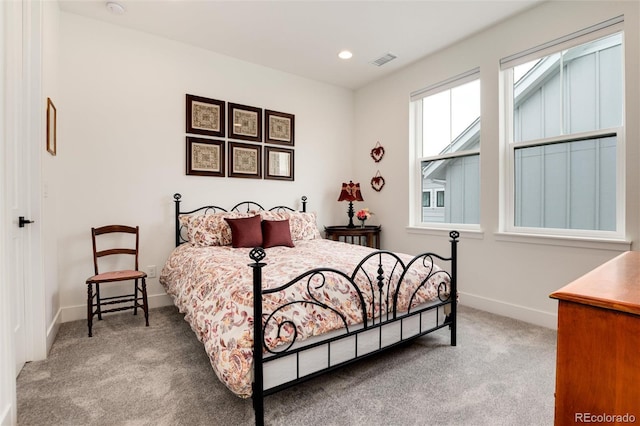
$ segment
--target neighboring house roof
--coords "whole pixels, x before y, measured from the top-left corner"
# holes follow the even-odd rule
[[[614,35],[582,45],[544,57],[536,62],[518,81],[514,83],[514,106],[516,107],[523,103],[528,97],[532,93],[539,89],[551,78],[560,72],[560,68],[559,63],[562,58],[563,67],[574,60],[590,54],[608,49],[621,44],[623,38],[619,33]]]
[[[474,122],[467,127],[459,136],[455,138],[453,142],[442,151],[441,151],[439,155],[443,155],[449,153],[469,150],[479,144],[480,128],[480,116]],[[429,177],[431,179],[445,179],[444,174],[440,176],[440,171],[444,172],[446,161],[434,161],[422,169],[423,178]]]

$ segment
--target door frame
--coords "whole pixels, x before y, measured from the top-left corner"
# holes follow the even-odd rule
[[[27,190],[30,195],[26,201],[27,209],[24,216],[35,220],[28,232],[25,254],[25,324],[27,328],[26,343],[26,352],[27,362],[45,359],[47,355],[46,292],[43,276],[42,229],[43,220],[42,209],[42,175],[41,156],[45,148],[46,99],[43,94],[43,1],[22,0],[23,8],[23,59],[24,98],[23,115],[25,149],[27,172]]]

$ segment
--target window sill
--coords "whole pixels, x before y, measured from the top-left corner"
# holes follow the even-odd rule
[[[460,239],[478,239],[480,240],[484,238],[484,232],[476,225],[449,224],[448,226],[437,227],[431,226],[407,226],[406,229],[408,233],[412,234],[429,235],[439,237],[448,237],[450,231],[454,230],[460,232]]]
[[[619,251],[629,251],[631,248],[631,241],[616,239],[595,238],[543,235],[516,233],[502,232],[498,232],[494,234],[496,241],[511,242],[527,244],[547,245],[567,247]]]

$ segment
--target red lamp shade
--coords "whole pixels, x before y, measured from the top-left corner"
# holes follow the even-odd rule
[[[348,183],[342,183],[342,186],[338,201],[364,201],[360,189],[360,183],[354,183],[351,181]]]

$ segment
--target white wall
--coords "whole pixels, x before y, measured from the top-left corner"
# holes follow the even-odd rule
[[[418,231],[406,228],[409,223],[409,93],[480,66],[482,98],[481,163],[481,233],[463,232],[459,248],[461,303],[551,327],[555,327],[557,303],[548,298],[549,294],[603,262],[610,259],[629,246],[622,244],[591,244],[586,242],[504,237],[499,231],[501,181],[499,175],[501,161],[499,111],[499,59],[619,15],[625,14],[626,135],[627,199],[626,213],[627,239],[636,242],[640,236],[638,221],[640,217],[639,146],[639,62],[638,2],[599,1],[595,2],[546,2],[541,5],[415,63],[409,67],[357,91],[355,105],[356,116],[355,175],[361,182],[368,182],[379,169],[387,184],[380,193],[364,199],[383,226],[382,243],[385,248],[409,252],[447,249],[447,239],[445,231]],[[385,158],[377,164],[370,160],[369,153],[378,140],[386,148]]]
[[[309,210],[318,212],[320,226],[334,224],[346,215],[337,200],[340,183],[351,178],[353,135],[353,92],[248,63],[168,40],[62,12],[60,16],[59,94],[57,103],[59,130],[56,180],[49,187],[49,197],[55,197],[59,213],[57,222],[59,287],[63,321],[86,318],[86,279],[92,272],[90,227],[113,223],[138,224],[141,229],[141,268],[156,264],[159,272],[174,244],[172,194],[181,191],[186,209],[213,202],[229,207],[239,201],[251,199],[268,206],[276,204],[296,205],[303,194],[309,197]],[[191,176],[185,176],[185,97],[186,93],[295,114],[295,182]],[[149,279],[150,304],[167,303],[157,279]]]

